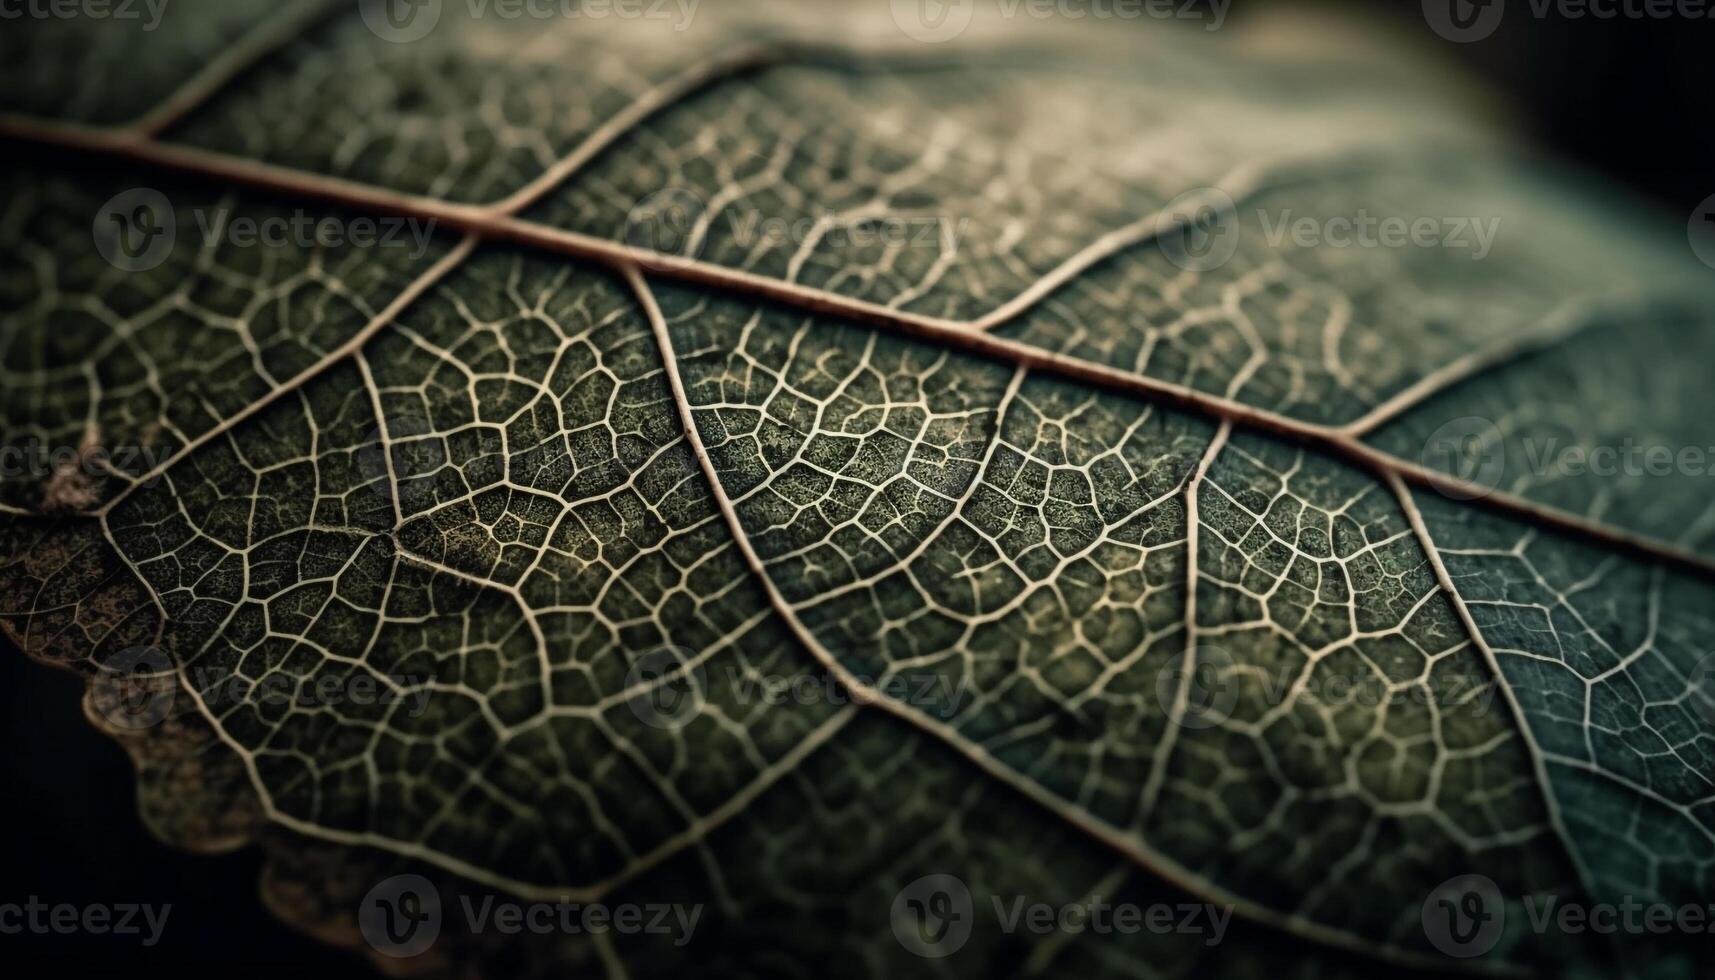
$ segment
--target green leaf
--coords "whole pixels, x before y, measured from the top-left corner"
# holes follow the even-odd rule
[[[144,819],[164,838],[197,850],[261,844],[271,906],[326,941],[360,946],[359,906],[390,874],[425,874],[442,897],[697,907],[693,934],[506,935],[451,921],[422,966],[503,973],[957,974],[1370,975],[1381,969],[1704,975],[1706,934],[1533,926],[1545,905],[1707,907],[1715,890],[1715,509],[1705,485],[1712,302],[1680,242],[1514,148],[1405,68],[1293,62],[1154,23],[1134,35],[982,22],[944,48],[913,44],[879,6],[701,9],[690,22],[502,17],[502,6],[448,4],[426,38],[391,40],[348,4],[186,10],[117,52],[90,45],[74,96],[33,61],[6,69],[7,194],[0,242],[0,625],[25,653],[89,675],[88,713],[138,759]],[[1168,908],[1177,928],[1009,928],[1008,908]],[[956,943],[909,933],[909,902],[932,891],[962,916]],[[1432,224],[1435,243],[1337,240],[1368,220]],[[1448,938],[1449,897],[1485,901],[1478,939]],[[24,27],[62,46],[91,24]]]

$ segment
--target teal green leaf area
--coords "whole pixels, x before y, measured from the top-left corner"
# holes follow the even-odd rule
[[[426,35],[400,38],[364,4],[171,4],[154,30],[43,21],[0,38],[0,462],[0,629],[25,655],[87,676],[86,713],[136,759],[143,821],[189,850],[262,849],[267,904],[309,935],[421,975],[839,977],[1715,976],[1715,395],[1715,282],[1679,235],[1527,153],[1407,67],[1290,58],[1168,21],[1124,32],[984,16],[946,44],[919,44],[888,3],[640,5],[663,16],[507,16],[514,5],[447,3]],[[377,945],[361,914],[374,889],[408,873],[439,890],[440,938],[407,960]],[[673,927],[500,931],[464,913],[486,902],[664,909]]]

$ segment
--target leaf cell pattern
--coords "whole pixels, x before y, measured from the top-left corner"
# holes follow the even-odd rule
[[[1522,970],[1700,974],[1691,942],[1540,936],[1521,927],[1527,900],[1703,902],[1715,883],[1715,711],[1709,695],[1708,497],[1695,482],[1533,472],[1487,501],[1448,501],[1419,451],[1448,420],[1482,415],[1500,431],[1509,474],[1546,432],[1587,447],[1642,430],[1655,445],[1696,446],[1708,305],[1657,240],[1538,181],[1448,104],[1390,85],[1345,94],[1305,64],[1253,64],[1165,33],[1080,64],[1055,44],[956,45],[934,59],[899,42],[858,45],[784,13],[760,44],[728,13],[662,40],[663,25],[452,19],[415,45],[377,39],[355,10],[304,3],[268,15],[240,4],[153,35],[138,82],[59,100],[14,87],[0,133],[21,147],[0,221],[0,432],[4,445],[144,446],[143,463],[98,475],[30,472],[0,482],[0,625],[26,653],[94,675],[120,650],[152,644],[171,653],[171,714],[149,732],[114,732],[139,761],[145,819],[164,837],[195,847],[265,846],[270,901],[292,920],[342,942],[365,875],[403,867],[516,896],[700,903],[710,923],[689,949],[636,937],[511,944],[461,937],[443,955],[520,975],[671,970],[869,976],[936,971],[890,939],[893,896],[927,873],[959,876],[978,903],[1177,902],[1228,909],[1229,936],[1007,934],[982,915],[956,971],[1278,975],[1282,956],[1325,973],[1448,967],[1419,925],[1421,903],[1443,879],[1474,871],[1494,878],[1514,915],[1491,960]],[[1491,257],[1271,242],[1251,213],[1341,216],[1358,206],[1380,213],[1497,215],[1507,235]],[[356,215],[368,204],[443,224],[418,252],[233,245],[198,222],[209,216]],[[88,231],[103,201],[144,181],[167,190],[182,242],[156,270],[123,274],[90,253]],[[1168,203],[1210,185],[1234,190],[1235,257],[1199,272],[1172,263]],[[631,248],[626,215],[663,190],[699,203],[676,255]],[[903,216],[967,219],[957,240],[869,248],[830,230]],[[322,681],[386,692],[373,701],[271,704],[257,690]],[[696,695],[687,718],[651,725],[637,703],[687,680]],[[1454,176],[1404,159],[1447,144],[1480,149]],[[744,240],[746,221],[807,226],[801,240]],[[807,700],[758,693],[807,678],[824,694]],[[122,141],[81,126],[138,120]]]

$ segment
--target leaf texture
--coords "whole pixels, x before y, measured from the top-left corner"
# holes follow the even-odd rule
[[[205,850],[259,841],[270,857],[265,893],[284,917],[333,942],[358,943],[351,911],[376,877],[408,869],[457,892],[703,904],[709,920],[685,948],[637,937],[449,937],[436,962],[503,975],[808,974],[1372,975],[1380,967],[1460,971],[1424,934],[1423,903],[1448,878],[1486,874],[1505,896],[1509,930],[1480,965],[1504,971],[1692,976],[1709,970],[1697,936],[1545,936],[1525,928],[1531,901],[1707,903],[1715,888],[1715,715],[1711,497],[1698,476],[1646,478],[1536,466],[1539,447],[1707,444],[1710,296],[1671,245],[1393,71],[1354,91],[1343,68],[1251,57],[1159,26],[1126,40],[984,26],[932,55],[888,29],[885,5],[707,10],[684,32],[653,24],[471,19],[458,8],[424,41],[390,44],[344,4],[226,5],[162,23],[114,86],[120,56],[51,24],[6,71],[7,200],[0,215],[0,433],[6,446],[134,447],[105,471],[10,472],[0,484],[0,624],[27,654],[91,674],[140,645],[168,651],[165,720],[118,736],[138,761],[145,819],[163,838]],[[901,888],[930,873],[958,876],[975,901],[1216,903],[1235,914],[1228,936],[976,933],[954,958],[925,961],[894,941],[889,910]],[[1498,219],[1493,253],[1278,244],[1255,215],[1345,216],[1358,211]],[[436,223],[417,248],[237,247],[198,223],[302,213],[345,220],[375,212]],[[179,243],[158,269],[125,273],[89,247],[102,203],[140,186],[174,202]],[[1233,259],[1200,271],[1175,260],[1176,198],[1212,187],[1235,201]],[[1438,470],[1424,450],[1450,421],[1490,420],[1501,492],[1469,501],[1468,469]],[[273,679],[366,681],[396,698],[285,707],[245,695]],[[629,215],[663,194],[685,206],[673,247],[639,247]],[[903,219],[934,231],[917,246],[860,244],[833,233],[856,222]],[[652,725],[635,703],[689,676],[698,698],[682,725]],[[33,60],[60,45],[84,50],[70,89]],[[758,683],[812,682],[818,697],[760,699]],[[1190,676],[1216,679],[1220,711],[1193,703]],[[808,229],[781,241],[748,237],[747,221]],[[639,681],[639,661],[667,649],[669,675]]]

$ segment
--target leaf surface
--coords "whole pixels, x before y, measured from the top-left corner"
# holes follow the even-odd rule
[[[1160,28],[1126,41],[979,31],[938,53],[802,13],[712,12],[667,41],[660,25],[472,20],[456,5],[426,41],[393,45],[344,7],[227,8],[150,38],[137,84],[60,101],[15,87],[0,237],[0,430],[5,446],[131,449],[100,473],[61,465],[0,480],[0,623],[26,653],[91,674],[90,709],[138,758],[145,819],[190,848],[265,844],[271,904],[333,942],[358,943],[350,912],[378,875],[427,871],[449,891],[706,905],[703,930],[684,948],[636,937],[448,941],[440,956],[502,972],[930,973],[1264,974],[1458,968],[1425,934],[1423,905],[1448,878],[1486,874],[1505,898],[1509,928],[1483,963],[1502,969],[1696,975],[1694,937],[1532,933],[1527,902],[1704,902],[1715,888],[1715,703],[1707,477],[1648,477],[1541,465],[1541,454],[1636,440],[1675,451],[1707,443],[1710,295],[1671,246],[1388,70],[1355,91],[1345,68],[1252,58]],[[1005,934],[985,910],[1017,900],[1209,903],[1234,911],[1229,934]],[[1497,220],[1491,252],[1298,243],[1272,222],[1363,213]],[[412,248],[236,247],[206,222],[301,215],[351,221],[371,211],[435,224]],[[925,961],[895,942],[891,909],[902,887],[933,873],[966,883],[982,923],[954,958]],[[159,268],[124,273],[90,247],[102,203],[142,185],[173,202],[178,243]],[[164,650],[165,717],[142,731],[113,725],[102,671],[140,646]],[[1184,193],[1203,203],[1214,187],[1231,200],[1232,259],[1200,269],[1176,252]],[[1450,422],[1487,419],[1501,493],[1471,501],[1468,458],[1441,472],[1426,451]],[[392,696],[283,706],[259,691],[323,679]],[[638,207],[679,201],[673,242],[635,240]],[[838,231],[889,220],[935,233],[911,244],[861,242]],[[689,682],[693,712],[666,725],[639,705]],[[197,64],[233,32],[244,62]]]

